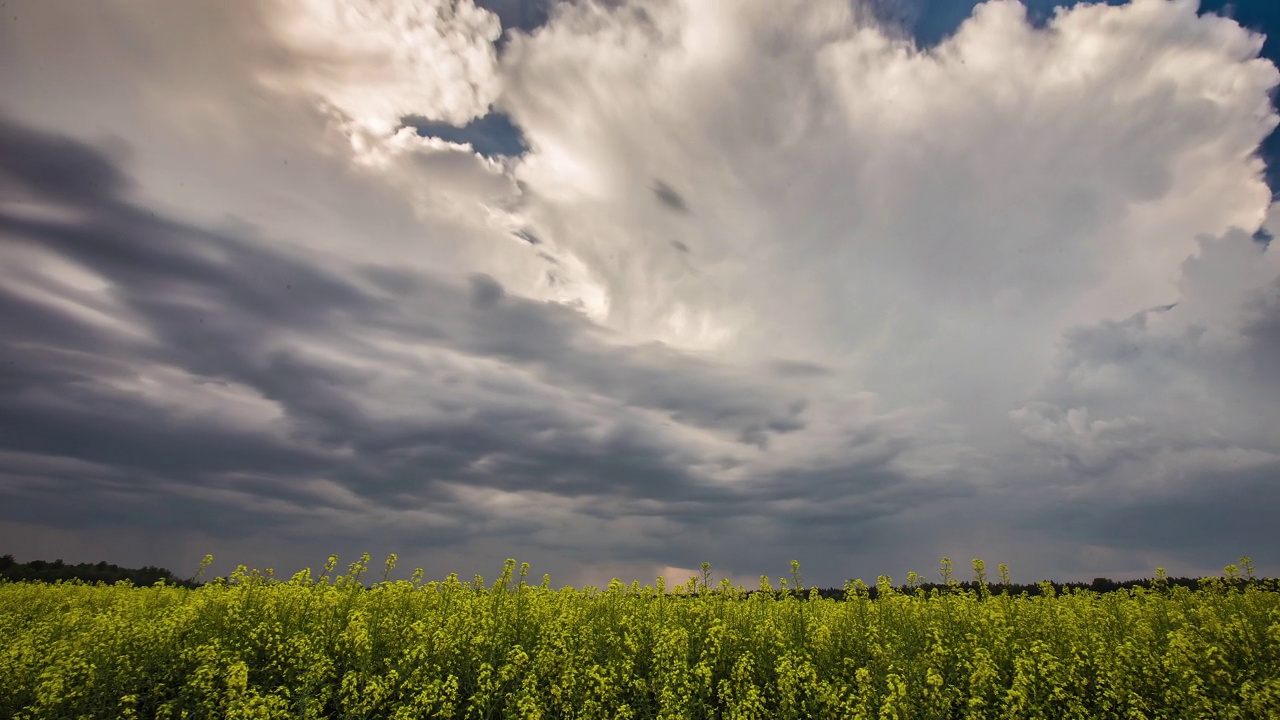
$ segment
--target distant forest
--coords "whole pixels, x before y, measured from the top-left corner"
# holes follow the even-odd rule
[[[69,581],[78,579],[91,584],[100,581],[110,585],[122,580],[130,580],[134,586],[151,586],[163,579],[165,584],[193,588],[197,587],[200,583],[180,579],[167,569],[149,566],[138,569],[120,567],[106,562],[67,564],[60,559],[50,562],[39,560],[18,564],[12,554],[0,556],[0,577],[14,582],[29,581],[52,583],[62,580]]]
[[[1064,583],[1045,581],[1052,586],[1055,595],[1068,594],[1075,590],[1090,590],[1098,594],[1140,587],[1151,590],[1155,581],[1151,579],[1117,581],[1107,578],[1096,578],[1090,582],[1074,582]],[[1016,597],[1024,593],[1034,597],[1043,593],[1039,583],[1028,584],[988,582],[987,587],[991,594],[997,596],[1007,591],[1010,596]],[[1198,591],[1206,582],[1223,581],[1221,577],[1204,579],[1180,577],[1170,577],[1163,580],[1165,587],[1171,588],[1179,586]],[[1267,591],[1280,592],[1280,582],[1276,579],[1249,579],[1239,578],[1231,584],[1241,587],[1250,586]],[[901,594],[913,594],[918,590],[923,590],[927,597],[936,588],[940,594],[946,594],[948,585],[939,583],[921,583],[912,588],[906,585],[895,586],[894,591]],[[823,598],[843,599],[845,592],[839,588],[818,589]],[[976,581],[962,581],[952,584],[956,590],[978,592],[979,586]],[[867,590],[870,599],[876,599],[878,588],[870,585]]]
[[[204,584],[193,579],[181,579],[165,568],[147,566],[139,569],[125,568],[103,562],[96,563],[66,564],[60,559],[50,562],[39,560],[18,564],[11,554],[0,557],[0,577],[12,582],[29,581],[53,583],[59,581],[79,580],[92,584],[100,581],[107,584],[129,579],[134,586],[151,586],[162,580],[167,585],[194,588]],[[1108,578],[1096,578],[1091,582],[1049,583],[1058,595],[1076,590],[1087,590],[1102,593],[1139,587],[1151,589],[1156,581],[1149,579],[1115,581]],[[987,582],[988,589],[994,596],[1006,591],[1013,597],[1025,593],[1034,596],[1042,594],[1041,583],[1027,584]],[[1230,583],[1280,593],[1280,580],[1236,578]],[[904,585],[895,586],[895,593],[910,594],[922,589],[927,596],[934,589],[946,594],[949,585],[937,583],[919,583],[914,588]],[[1163,580],[1167,588],[1179,586],[1195,590],[1214,579],[1176,577]],[[978,592],[979,586],[976,581],[953,581],[952,587],[959,591]],[[822,598],[843,599],[845,590],[836,588],[819,588],[818,593]],[[876,599],[878,588],[874,585],[868,585],[865,590],[871,599]],[[796,595],[806,599],[812,588],[804,588]],[[789,592],[782,590],[773,593],[780,596]],[[761,591],[751,590],[748,595]],[[219,577],[215,582],[226,581]]]

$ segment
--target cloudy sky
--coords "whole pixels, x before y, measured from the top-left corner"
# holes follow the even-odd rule
[[[242,563],[282,574],[396,551],[404,572],[492,576],[513,556],[560,585],[688,577],[701,561],[748,587],[800,560],[807,585],[937,572],[939,557],[1010,564],[1015,581],[1210,574],[1248,554],[1263,575],[1279,572],[1280,444],[1280,264],[1276,116],[1280,19],[1270,0],[1199,5],[1193,0],[1144,0],[1053,9],[1053,2],[935,0],[317,0],[59,3],[5,0],[0,8],[0,551],[31,559],[165,566],[189,577],[206,552],[219,575]]]

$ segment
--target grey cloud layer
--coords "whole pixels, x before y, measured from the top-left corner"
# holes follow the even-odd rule
[[[706,432],[723,446],[766,445],[770,437],[804,428],[805,400],[715,364],[656,345],[629,346],[567,307],[510,297],[492,277],[474,274],[468,283],[380,267],[356,267],[346,277],[273,249],[246,232],[238,238],[166,220],[127,201],[127,175],[90,147],[6,122],[0,125],[0,147],[7,149],[3,188],[79,219],[67,222],[0,212],[6,257],[15,261],[0,292],[7,380],[0,425],[4,453],[8,520],[33,520],[62,527],[141,522],[234,535],[262,522],[310,524],[320,533],[327,512],[415,508],[435,518],[405,535],[410,541],[457,545],[493,528],[481,492],[554,494],[574,500],[573,513],[604,518],[649,514],[691,524],[712,511],[721,521],[760,511],[771,501],[820,492],[839,495],[883,488],[888,480],[870,463],[865,488],[799,472],[784,486],[767,479],[736,488],[695,466],[732,467],[741,462],[679,438],[680,427]],[[92,274],[99,288],[75,288],[75,278],[58,274],[54,259]],[[124,325],[96,323],[78,310],[95,307]],[[55,304],[27,290],[40,284],[68,300]],[[507,534],[540,527],[531,520],[504,527]],[[620,508],[601,501],[609,497],[634,503]],[[86,464],[59,471],[68,458]]]
[[[1205,571],[1249,552],[1266,573],[1280,566],[1259,510],[1273,501],[1280,453],[1280,256],[1251,239],[1257,229],[1280,227],[1255,149],[1278,120],[1270,102],[1280,71],[1256,56],[1262,40],[1183,1],[1081,6],[1034,26],[1015,2],[984,3],[953,37],[924,52],[879,21],[894,8],[827,0],[597,2],[528,4],[311,1],[246,5],[37,6],[19,33],[0,27],[0,219],[0,541],[94,552],[105,538],[137,531],[137,564],[195,565],[205,541],[289,564],[363,546],[434,557],[467,575],[528,551],[573,582],[688,568],[708,559],[740,581],[802,559],[816,583],[928,569],[940,554],[1012,562],[1016,577]]]

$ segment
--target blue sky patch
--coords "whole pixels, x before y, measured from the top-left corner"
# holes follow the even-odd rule
[[[419,135],[426,137],[436,137],[450,142],[471,144],[478,153],[487,157],[508,156],[520,156],[529,149],[522,132],[513,124],[508,116],[499,112],[492,112],[461,127],[444,122],[428,120],[420,117],[410,116],[403,119],[404,124],[415,129]]]

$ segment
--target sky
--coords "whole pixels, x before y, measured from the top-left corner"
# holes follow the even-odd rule
[[[1262,576],[1280,569],[1280,252],[1275,98],[1280,14],[1271,0],[1199,5],[1192,0],[1088,4],[898,0],[309,0],[77,3],[3,0],[0,10],[0,552],[30,559],[164,566],[187,578],[210,552],[212,577],[242,564],[288,576],[338,553],[341,568],[369,551],[373,576],[389,552],[399,554],[397,577],[496,576],[509,556],[560,586],[687,579],[701,563],[748,589],[800,562],[806,586],[917,573],[934,580],[945,555],[967,579],[971,557],[1008,565],[1014,582],[1209,575],[1248,555]]]

